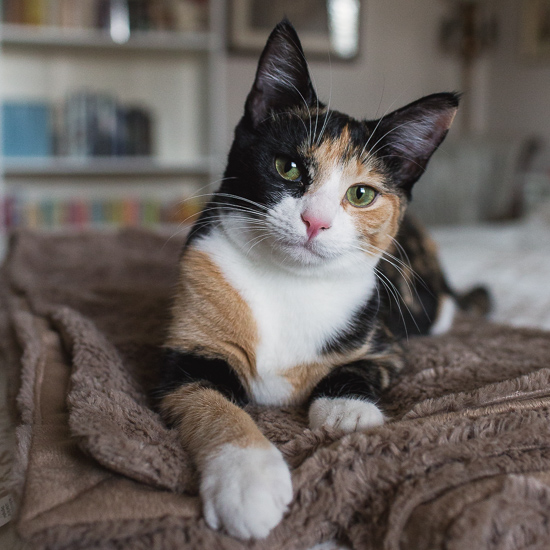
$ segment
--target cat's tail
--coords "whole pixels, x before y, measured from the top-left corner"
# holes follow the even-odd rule
[[[477,286],[466,292],[461,294],[456,293],[455,298],[458,305],[461,310],[474,315],[486,317],[492,308],[492,301],[490,293],[484,286]]]

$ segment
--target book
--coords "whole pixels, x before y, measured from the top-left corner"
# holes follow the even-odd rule
[[[147,108],[122,105],[112,94],[86,91],[76,91],[69,95],[65,101],[61,116],[56,117],[56,141],[59,151],[70,156],[82,157],[101,156],[150,156],[153,152],[153,126],[151,113]]]
[[[2,152],[5,157],[41,157],[50,156],[53,151],[53,146],[50,105],[44,102],[26,101],[5,101],[2,105]]]
[[[23,23],[29,25],[44,25],[46,22],[46,0],[21,0],[23,7]]]

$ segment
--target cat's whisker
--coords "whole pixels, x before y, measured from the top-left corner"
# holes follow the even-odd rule
[[[400,304],[400,295],[399,291],[395,286],[378,268],[374,268],[374,272],[378,280],[382,283],[385,288],[388,295],[392,297],[394,301],[397,306],[402,320],[404,320],[403,313]]]
[[[331,104],[333,83],[332,65],[331,54],[330,56],[330,50],[328,51],[329,73],[330,78],[329,93],[329,99],[327,105],[327,109],[324,122],[317,140],[316,143],[318,147],[321,142],[322,138],[328,124],[328,122],[332,113],[330,109]]]
[[[384,260],[389,261],[391,260],[392,265],[405,277],[405,269],[412,275],[411,280],[415,278],[421,279],[419,275],[414,271],[410,263],[406,263],[401,260],[386,250],[384,250],[370,243],[364,243],[372,249],[375,250],[381,254]],[[388,235],[391,239],[395,242],[394,238]]]
[[[210,182],[201,187],[192,195],[181,200],[176,203],[177,206],[181,208],[187,203],[205,197],[209,197],[213,196],[213,193],[199,193],[204,189],[222,182],[225,181],[235,179],[237,179],[233,177],[225,177],[212,182]],[[193,213],[183,220],[178,223],[178,228],[185,226],[187,222],[197,215],[197,213]],[[184,227],[180,230],[179,230],[173,234],[164,242],[163,247],[175,236],[187,229],[188,228]],[[199,214],[205,210],[203,209]]]
[[[413,289],[417,296],[419,301],[423,308],[425,313],[429,317],[415,287],[404,272],[398,265],[386,258],[384,256],[385,251],[368,243],[364,243],[371,247],[370,250],[359,246],[354,247],[367,253],[373,253],[373,250],[379,253],[374,255],[379,255],[380,259],[388,262],[398,271],[405,282],[408,291],[410,295],[413,295]],[[381,272],[379,268],[375,268],[376,271],[386,279],[389,284],[391,284],[397,295],[393,294],[397,304],[400,309],[400,314],[403,320],[404,320],[403,314],[400,307],[399,299],[402,301],[418,330],[420,330],[416,322],[414,315],[410,310],[402,294],[389,278]]]
[[[246,254],[249,256],[253,248],[270,237],[270,236],[268,233],[267,235],[258,237],[256,238],[256,242],[249,248]]]
[[[378,278],[384,285],[389,292],[391,293],[398,308],[400,316],[402,320],[406,338],[408,339],[408,333],[405,318],[401,304],[402,303],[414,324],[418,332],[421,332],[414,315],[406,303],[399,290],[388,277],[384,274],[377,268],[375,268],[374,271]]]
[[[433,296],[435,295],[433,293],[426,282],[412,267],[411,262],[408,255],[403,247],[396,238],[390,236],[391,239],[400,253],[404,255],[406,260],[403,264],[408,267],[415,280],[417,280],[430,295]]]
[[[236,177],[224,177],[206,184],[197,189],[194,194],[184,198],[177,202],[178,205],[182,205],[190,201],[200,198],[213,196],[215,194],[214,192],[206,193],[201,193],[201,191],[209,187],[216,185],[225,181],[237,179]]]
[[[421,277],[414,271],[410,265],[406,265],[397,258],[389,253],[369,243],[365,243],[366,245],[380,253],[380,259],[387,262],[394,267],[395,270],[399,273],[406,285],[408,292],[411,296],[416,295],[418,301],[421,305],[428,319],[431,318],[425,308],[422,300],[414,283],[414,278],[421,280]],[[396,263],[392,259],[403,264],[406,271]],[[362,251],[368,252],[368,249],[361,248]]]
[[[379,102],[377,108],[375,112],[375,117],[379,119],[379,114],[382,103],[385,93],[386,84],[386,80],[384,76],[383,75],[382,93],[381,91]],[[387,114],[388,113],[391,106],[384,111],[384,114],[380,118],[384,118]],[[395,99],[392,104],[395,103]]]
[[[166,245],[175,237],[179,235],[185,231],[191,229],[191,224],[186,223],[197,215],[193,213],[183,220],[179,222],[177,226],[177,230],[174,232],[166,239],[161,248],[162,251]],[[198,220],[193,226],[199,226]]]
[[[324,122],[322,126],[318,137],[316,141],[316,145],[319,146],[322,140],[322,138],[327,127],[332,114],[332,113],[328,107]],[[329,98],[329,106],[330,104],[330,96]]]
[[[404,281],[407,286],[407,290],[411,296],[415,295],[423,310],[427,318],[430,319],[431,317],[428,313],[424,306],[423,301],[414,282],[415,278],[433,297],[433,293],[429,289],[421,277],[411,268],[409,270],[407,267],[407,272],[391,261],[384,257],[381,258],[388,263],[393,266],[400,275]]]
[[[236,195],[228,193],[217,192],[213,195],[216,196],[228,198],[231,198],[244,201],[255,206],[260,209],[264,211],[268,211],[269,210],[267,206],[261,204],[241,196]]]
[[[162,251],[166,245],[174,238],[182,233],[187,229],[189,228],[185,227],[182,227],[184,228],[178,228],[178,230],[173,232],[170,236],[166,238],[161,248]]]
[[[255,220],[247,216],[237,215],[239,214],[232,213],[230,216],[232,221],[240,221],[250,226],[268,228],[269,224],[266,223],[262,220]],[[206,224],[211,221],[222,221],[227,219],[227,213],[222,213],[210,216],[208,218],[201,223]],[[200,220],[197,224],[201,224]]]
[[[224,202],[210,201],[203,211],[204,212],[216,211],[223,212],[230,212],[232,211],[246,213],[258,219],[266,219],[270,212],[263,212],[241,205],[232,204]]]
[[[412,299],[415,295],[418,302],[421,306],[424,313],[429,320],[431,320],[431,317],[425,308],[424,303],[413,280],[415,272],[411,269],[406,272],[401,268],[393,262],[383,256],[381,259],[389,263],[393,266],[400,275],[402,279],[405,283],[409,294]],[[411,279],[410,274],[414,274]],[[421,279],[418,275],[417,279]]]
[[[332,69],[330,55],[329,53],[329,70],[330,80],[329,95],[329,99],[327,105],[325,117],[324,121],[318,136],[316,140],[316,145],[319,146],[322,140],[325,131],[328,125],[332,112],[330,108],[332,96],[332,88],[333,84],[332,77]]]

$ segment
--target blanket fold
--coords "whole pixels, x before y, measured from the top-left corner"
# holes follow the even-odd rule
[[[247,407],[264,434],[280,448],[292,471],[294,498],[288,513],[266,540],[245,543],[209,529],[202,520],[195,468],[174,434],[152,408],[149,390],[153,387],[182,240],[140,230],[70,235],[19,233],[12,239],[9,257],[4,267],[2,290],[7,309],[0,325],[12,372],[17,374],[18,446],[20,508],[16,525],[21,537],[38,549],[233,549],[242,548],[305,549],[325,540],[338,539],[357,549],[401,549],[542,548],[550,545],[550,334],[538,330],[515,329],[477,320],[460,319],[448,335],[411,339],[407,346],[409,365],[382,401],[392,421],[367,432],[343,436],[335,431],[308,429],[306,410],[298,408]]]

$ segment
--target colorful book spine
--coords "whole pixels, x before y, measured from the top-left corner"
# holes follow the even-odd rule
[[[106,226],[112,227],[143,226],[153,226],[163,224],[191,224],[198,214],[202,205],[201,203],[189,201],[183,209],[181,200],[168,200],[164,201],[148,198],[102,198],[86,199],[82,198],[64,199],[41,198],[37,199],[15,195],[8,195],[2,200],[3,217],[6,228],[11,229],[21,227],[51,229],[71,227],[77,229]]]
[[[208,17],[208,0],[202,0],[9,0],[3,0],[0,4],[4,23],[34,25],[46,25],[76,28],[96,28],[109,29],[120,20],[121,12],[131,32],[153,30],[196,31],[206,29]]]

